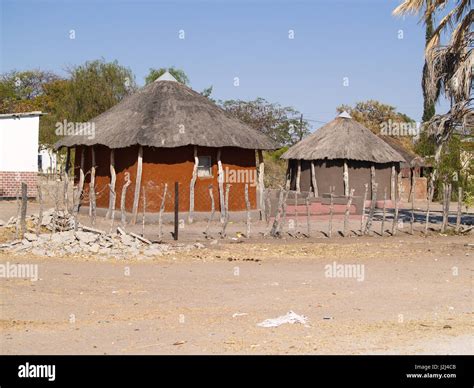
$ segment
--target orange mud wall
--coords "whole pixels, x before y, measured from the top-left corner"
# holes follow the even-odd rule
[[[143,147],[143,161],[139,211],[143,211],[143,187],[146,193],[147,212],[158,212],[160,207],[165,183],[169,184],[165,204],[165,212],[174,212],[174,182],[179,181],[179,210],[186,213],[189,209],[190,199],[190,183],[192,176],[194,164],[194,155],[193,146],[172,148],[161,148]],[[131,184],[128,188],[126,196],[126,211],[132,212],[135,189],[138,153],[138,145],[125,148],[115,149],[116,193],[116,210],[120,210],[122,188],[125,182],[125,173],[130,173]],[[213,186],[214,201],[216,211],[220,211],[220,204],[218,186],[217,148],[198,147],[198,156],[210,156],[212,165],[212,177],[197,177],[194,192],[194,203],[196,212],[211,210],[211,200],[209,194],[209,184]],[[242,172],[253,179],[257,178],[255,150],[230,147],[222,147],[221,158],[224,174],[224,193],[227,180],[226,169]],[[109,201],[110,165],[110,148],[103,146],[95,145],[97,208],[108,208]],[[230,182],[229,201],[229,210],[238,211],[246,209],[244,197],[245,183],[249,183],[249,198],[252,209],[256,209],[256,180],[248,181]],[[79,181],[80,159],[82,149],[84,149],[84,166],[85,178],[83,206],[88,206],[88,196],[90,179],[91,159],[91,147],[79,146],[76,149],[74,165],[75,183]]]

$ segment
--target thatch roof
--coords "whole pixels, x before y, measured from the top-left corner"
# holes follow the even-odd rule
[[[406,160],[400,165],[403,167],[425,167],[430,165],[426,162],[425,159],[414,152],[410,150],[398,139],[388,136],[384,136],[380,135],[379,137],[383,140],[388,144],[402,156]]]
[[[281,156],[285,159],[318,160],[330,160],[341,159],[363,161],[378,163],[403,162],[404,158],[401,155],[368,129],[356,121],[351,118],[352,117],[345,112],[333,120],[302,140],[293,146]]]
[[[217,147],[237,147],[249,149],[269,150],[279,148],[269,137],[251,128],[239,120],[234,118],[207,98],[165,74],[155,81],[129,96],[113,107],[90,121],[95,124],[95,137],[90,139],[86,136],[69,136],[62,139],[56,144],[56,148],[67,147],[78,145],[93,145],[98,144],[105,145],[111,148],[120,148],[138,144],[143,146],[164,147],[169,148],[190,145]]]

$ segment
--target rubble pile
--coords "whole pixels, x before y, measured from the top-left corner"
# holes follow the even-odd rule
[[[0,251],[5,251],[17,254],[33,254],[39,256],[87,255],[96,254],[108,257],[123,258],[130,258],[140,256],[148,257],[161,256],[166,253],[172,253],[178,250],[188,250],[196,247],[183,245],[173,247],[167,244],[154,243],[134,233],[128,233],[118,226],[115,233],[107,233],[103,231],[78,224],[77,230],[74,230],[74,218],[69,214],[62,212],[56,212],[52,209],[44,212],[40,225],[51,232],[37,234],[31,229],[20,239],[0,244]],[[39,218],[38,214],[27,217],[27,225],[37,224]],[[17,219],[13,217],[3,226],[8,227],[16,227]]]

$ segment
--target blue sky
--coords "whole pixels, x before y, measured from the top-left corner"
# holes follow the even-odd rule
[[[66,67],[94,59],[117,60],[134,71],[138,84],[142,85],[150,67],[176,66],[185,70],[191,81],[191,87],[199,91],[213,84],[213,97],[217,99],[251,99],[262,97],[270,101],[293,106],[304,114],[315,128],[334,118],[337,105],[372,99],[396,106],[398,110],[419,121],[422,114],[422,97],[420,85],[420,75],[423,64],[424,30],[417,17],[394,18],[390,13],[400,2],[391,0],[231,1],[179,1],[122,1],[102,0],[88,1],[0,0],[1,23],[0,36],[0,72],[38,68],[52,70],[63,75]],[[234,87],[234,77],[239,77],[240,85]],[[184,31],[186,39],[179,39],[180,30]],[[75,30],[75,39],[70,39],[70,30]],[[294,30],[294,39],[289,39],[289,30]],[[343,86],[344,77],[348,77],[349,85]],[[401,29],[404,39],[399,39]]]

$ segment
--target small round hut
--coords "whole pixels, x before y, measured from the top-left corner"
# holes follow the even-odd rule
[[[354,189],[355,196],[363,196],[365,189],[365,184],[369,184],[368,200],[372,198],[370,188],[373,183],[378,183],[378,199],[382,197],[385,189],[389,199],[395,200],[397,175],[400,170],[400,162],[404,162],[404,158],[385,142],[351,117],[348,113],[343,112],[336,118],[296,144],[283,154],[282,158],[288,160],[288,177],[291,190],[307,192],[312,191],[315,197],[322,196],[330,192],[330,187],[334,187],[336,196],[349,196],[350,189]]]
[[[215,208],[218,212],[224,207],[226,183],[230,183],[228,211],[246,210],[245,188],[248,184],[248,194],[251,209],[258,209],[257,195],[263,191],[263,165],[262,150],[271,150],[277,148],[271,139],[234,118],[207,98],[174,79],[171,74],[166,73],[158,79],[90,121],[93,130],[64,137],[56,144],[57,148],[75,149],[74,172],[76,184],[84,187],[84,193],[96,193],[96,208],[120,209],[123,186],[127,184],[124,201],[126,211],[131,212],[134,218],[142,208],[143,191],[146,192],[146,212],[158,212],[163,204],[166,213],[174,210],[174,183],[179,182],[179,212],[207,212],[211,210],[210,189],[215,199]],[[162,197],[165,183],[168,188],[168,195],[164,203]],[[82,206],[89,205],[83,195]],[[89,190],[92,185],[96,190]]]

